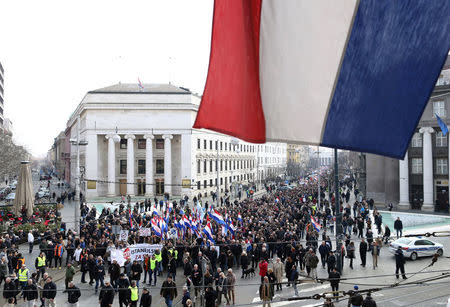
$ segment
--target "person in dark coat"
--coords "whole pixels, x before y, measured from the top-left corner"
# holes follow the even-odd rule
[[[172,306],[173,299],[177,297],[177,290],[175,282],[174,283],[170,274],[167,278],[167,280],[163,282],[160,292],[161,298],[162,296],[165,300],[167,306]]]
[[[361,260],[361,264],[364,268],[366,265],[366,260],[368,245],[365,241],[364,238],[362,238],[359,247],[359,251]]]
[[[205,296],[205,307],[215,307],[216,305],[217,294],[215,290],[211,287],[207,287],[206,289]]]
[[[336,263],[337,261],[335,256],[332,250],[331,252],[330,250],[329,255],[327,261],[327,267],[328,275],[336,265]]]
[[[24,296],[24,300],[30,302],[34,301],[35,303],[38,298],[38,293],[37,286],[34,284],[32,279],[29,279],[26,286],[25,286],[23,290]]]
[[[143,288],[143,292],[141,296],[139,307],[150,307],[152,302],[152,295],[150,293],[147,288]]]
[[[243,252],[241,256],[241,260],[242,274],[241,278],[244,278],[244,274],[243,274],[245,270],[247,270],[249,262],[248,259],[247,253],[245,252]]]
[[[358,291],[359,288],[356,284],[354,287],[354,291],[351,295],[348,302],[348,306],[362,306],[363,301],[363,297],[362,296]]]
[[[81,296],[81,292],[79,288],[74,285],[73,282],[69,282],[67,290],[68,296],[68,303],[71,304],[76,304]]]
[[[397,219],[394,223],[394,229],[396,230],[397,240],[400,237],[402,237],[402,232],[403,226],[402,222],[398,216]]]
[[[51,277],[48,277],[44,286],[43,291],[42,297],[43,297],[45,301],[49,300],[50,302],[54,302],[55,297],[57,293],[57,287],[55,283],[53,282]]]
[[[140,264],[135,260],[131,266],[131,274],[130,281],[135,280],[136,282],[136,284],[139,288],[139,282],[141,278],[141,275],[143,271],[141,264]]]
[[[176,263],[176,259],[173,257],[168,257],[170,258],[168,266],[168,272],[172,277],[175,282],[176,276],[176,270],[177,268]]]
[[[335,267],[334,267],[332,271],[329,274],[329,278],[332,289],[332,291],[339,291],[340,274],[337,271]],[[336,299],[337,302],[338,298],[338,293],[336,292],[337,293],[333,293],[333,295]]]
[[[110,267],[109,270],[110,278],[112,286],[116,289],[118,288],[118,280],[120,276],[120,270],[121,270],[120,266],[115,259],[113,262]]]
[[[119,295],[119,307],[126,306],[128,306],[128,289],[130,285],[130,283],[127,277],[124,273],[121,273],[118,281],[118,285],[119,291],[118,289]]]
[[[114,299],[115,292],[114,289],[109,282],[110,281],[106,281],[104,286],[101,288],[99,296],[99,301],[100,307],[108,307],[112,306]]]
[[[14,303],[16,301],[15,297],[16,297],[18,289],[14,283],[12,282],[10,277],[7,277],[4,284],[3,291],[3,298],[8,302],[10,298],[14,299]]]
[[[362,304],[362,307],[377,307],[377,304],[376,303],[371,296],[371,293],[369,292],[364,300]]]
[[[391,235],[391,231],[388,225],[386,223],[385,227],[384,236],[383,234],[384,243],[387,244],[388,244],[388,241]]]
[[[407,279],[406,275],[405,274],[405,267],[404,269],[405,259],[401,247],[399,246],[395,253],[396,266],[396,270],[395,275],[396,273],[396,278],[399,279],[399,270],[401,271],[402,277],[403,279]]]
[[[328,255],[330,251],[330,249],[328,245],[327,245],[325,241],[323,241],[321,245],[319,247],[319,251],[321,258],[322,266],[324,269],[327,262]]]

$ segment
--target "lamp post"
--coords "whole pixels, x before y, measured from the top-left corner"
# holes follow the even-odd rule
[[[231,170],[232,179],[231,186],[232,190],[234,186],[234,198],[236,198],[236,192],[237,194],[236,186],[232,183],[234,183],[234,179],[233,174],[235,164],[233,162],[233,168]],[[239,145],[239,141],[236,139],[232,139],[231,142],[232,145],[236,147],[236,148],[235,152],[239,154],[240,152],[238,145]],[[232,161],[235,162],[237,161]]]
[[[80,141],[80,116],[78,116],[77,121],[77,138],[75,139],[70,139],[70,141],[72,145],[77,147],[76,163],[76,167],[75,174],[76,172],[75,186],[75,198],[74,196],[75,204],[74,208],[75,222],[75,230],[78,234],[79,230],[80,212],[80,186],[81,182],[80,169],[80,146],[84,146],[88,145],[88,141]]]

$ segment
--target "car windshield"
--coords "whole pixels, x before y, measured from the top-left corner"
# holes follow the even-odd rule
[[[395,243],[403,244],[408,245],[410,244],[411,240],[406,238],[400,238],[402,239],[398,239]]]

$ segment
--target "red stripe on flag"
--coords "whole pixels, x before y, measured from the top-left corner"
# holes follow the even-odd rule
[[[210,59],[206,84],[201,104],[193,128],[205,128],[237,137],[249,142],[264,143],[266,138],[264,114],[261,101],[259,71],[259,43],[261,6],[262,0],[235,1],[225,0],[215,0]]]

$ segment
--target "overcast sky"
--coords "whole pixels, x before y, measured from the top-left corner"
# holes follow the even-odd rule
[[[111,0],[106,1],[92,0],[62,1],[33,0],[29,1],[1,1],[0,6],[0,60],[5,70],[5,116],[13,121],[13,130],[16,141],[30,149],[33,154],[41,156],[47,152],[59,132],[65,129],[66,122],[87,91],[119,83],[137,83],[138,76],[143,83],[166,83],[170,80],[176,85],[187,87],[198,93],[202,93],[206,78],[209,56],[213,4],[212,0],[193,1],[179,0],[140,1],[136,0],[119,1]]]

